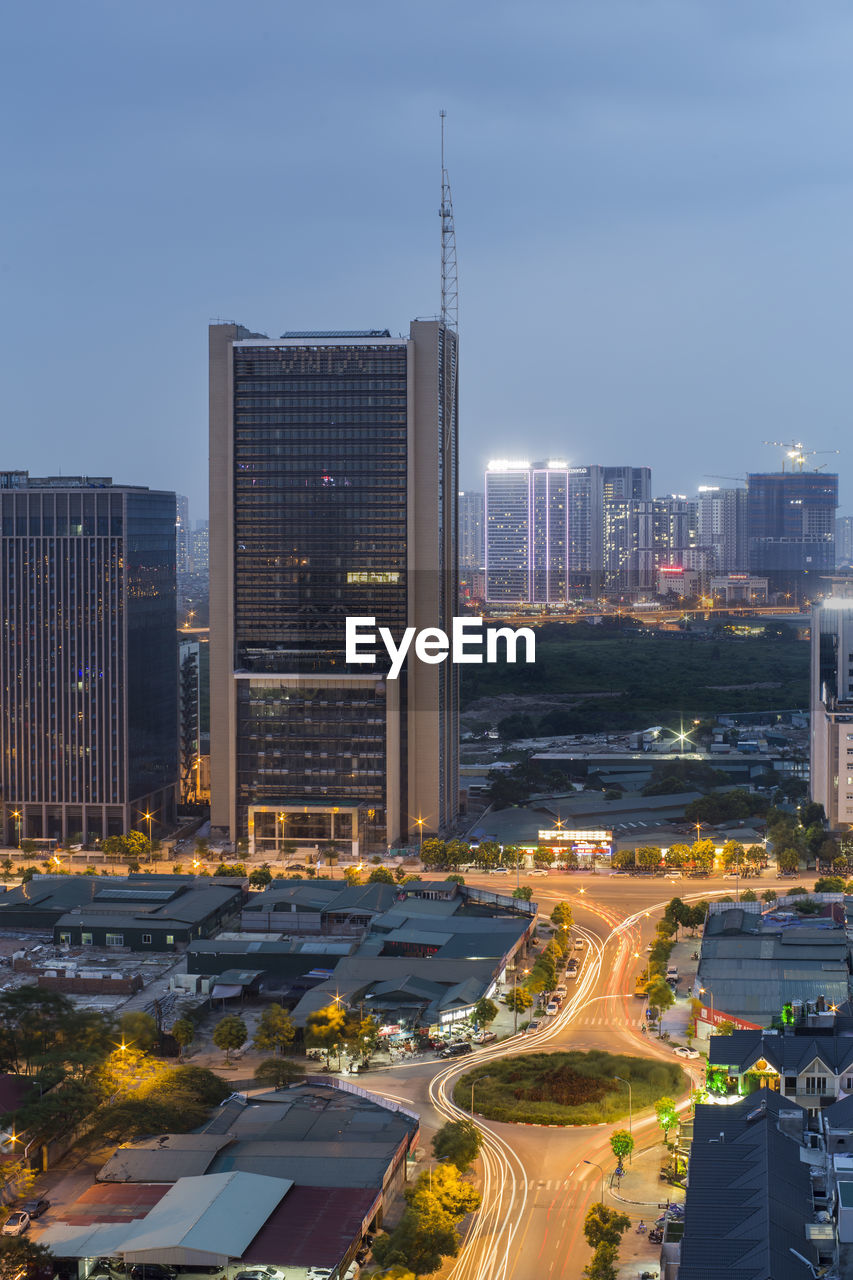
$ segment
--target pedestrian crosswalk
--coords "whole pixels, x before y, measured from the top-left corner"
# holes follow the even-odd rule
[[[537,1191],[555,1191],[566,1190],[577,1184],[572,1180],[550,1179],[546,1181],[541,1180],[529,1179],[527,1185],[528,1190]]]
[[[615,1018],[600,1014],[586,1015],[582,1014],[572,1019],[569,1025],[574,1028],[581,1028],[625,1026],[639,1028],[645,1024],[642,1017],[626,1019],[622,1017]]]

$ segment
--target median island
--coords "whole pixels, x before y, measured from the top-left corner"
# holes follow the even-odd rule
[[[629,1092],[624,1081],[631,1085],[633,1115],[652,1105],[664,1095],[677,1096],[688,1088],[688,1079],[675,1063],[592,1050],[526,1054],[494,1060],[464,1074],[454,1086],[453,1099],[458,1107],[471,1110],[473,1086],[473,1111],[485,1118],[507,1122],[549,1125],[587,1125],[615,1121],[629,1114]]]

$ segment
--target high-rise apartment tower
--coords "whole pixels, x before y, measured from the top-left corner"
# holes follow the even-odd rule
[[[496,460],[489,463],[486,475],[485,521],[486,525],[486,599],[493,603],[560,604],[568,599],[568,562],[569,534],[568,517],[569,481],[567,464],[555,461],[535,463]]]
[[[453,825],[458,809],[458,686],[456,666],[410,660],[400,679],[388,679],[388,659],[380,640],[375,667],[345,662],[346,617],[372,617],[399,641],[405,626],[451,628],[457,600],[457,337],[438,321],[415,321],[407,339],[384,331],[291,333],[274,340],[228,323],[210,328],[211,825],[271,854],[285,841],[338,841],[362,852]]]
[[[831,594],[812,608],[810,705],[811,715],[810,788],[811,799],[823,805],[830,828],[835,830],[848,828],[853,821],[853,579],[836,579]]]
[[[178,685],[176,640],[175,494],[113,484],[109,478],[77,477],[30,478],[26,472],[0,473],[2,540],[0,583],[4,629],[0,653],[3,825],[7,841],[104,837],[139,828],[155,836],[174,824],[178,766]]]

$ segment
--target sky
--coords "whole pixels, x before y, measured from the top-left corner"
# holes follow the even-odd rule
[[[5,446],[0,469],[96,474],[186,493],[195,519],[207,512],[207,323],[222,317],[276,337],[286,329],[388,328],[395,334],[440,308],[439,109],[447,110],[447,150],[457,230],[460,298],[461,481],[479,489],[488,457],[565,457],[572,463],[650,465],[655,493],[694,493],[698,485],[778,467],[783,451],[762,442],[802,440],[817,464],[841,472],[841,513],[853,510],[850,437],[853,178],[849,137],[853,12],[846,0],[516,0],[461,0],[443,6],[361,1],[223,0],[46,0],[6,9],[0,60],[4,197],[0,203],[0,402]]]

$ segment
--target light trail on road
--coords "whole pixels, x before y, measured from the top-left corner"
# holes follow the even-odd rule
[[[599,1197],[597,1168],[584,1165],[584,1158],[603,1162],[609,1150],[609,1125],[589,1127],[587,1144],[574,1148],[573,1165],[560,1179],[570,1184],[556,1191],[548,1206],[531,1206],[531,1173],[509,1139],[485,1119],[453,1101],[453,1088],[461,1076],[492,1061],[524,1053],[553,1050],[582,1012],[599,1001],[623,1000],[624,1018],[614,1017],[612,1030],[635,1054],[672,1061],[671,1050],[636,1031],[628,1012],[634,991],[626,991],[626,973],[640,949],[642,920],[660,914],[669,898],[641,908],[627,916],[587,896],[572,898],[571,906],[600,920],[606,931],[603,935],[575,920],[572,934],[585,942],[579,974],[561,1009],[535,1032],[519,1033],[493,1046],[478,1049],[475,1060],[455,1061],[439,1068],[429,1083],[429,1099],[442,1120],[472,1120],[481,1134],[482,1204],[468,1226],[459,1254],[446,1274],[446,1280],[507,1280],[530,1269],[531,1248],[537,1248],[537,1267],[541,1261],[544,1280],[571,1276],[572,1260],[583,1246],[581,1235],[586,1208]],[[525,1244],[533,1219],[530,1208],[546,1209],[542,1239]],[[655,1114],[634,1116],[634,1133],[656,1126]],[[725,889],[683,895],[684,902],[725,893]],[[685,1063],[680,1063],[695,1087],[697,1080]],[[690,1106],[690,1092],[678,1107]],[[546,894],[565,901],[566,894]],[[601,985],[611,988],[602,994]]]

